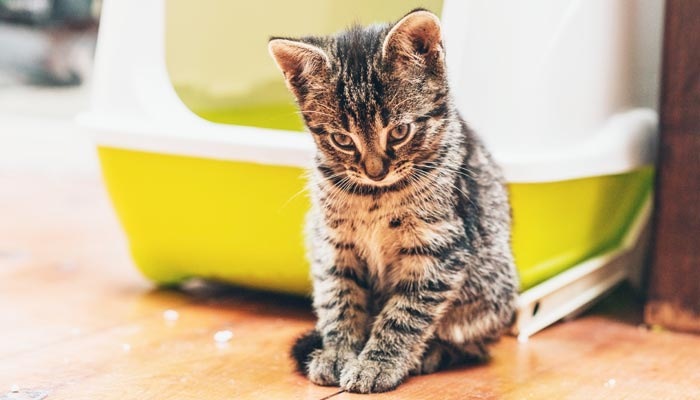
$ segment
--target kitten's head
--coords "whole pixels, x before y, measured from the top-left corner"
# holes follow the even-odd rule
[[[331,37],[305,37],[300,39],[272,38],[269,44],[269,51],[284,74],[287,85],[297,99],[304,120],[318,147],[317,166],[324,175],[338,184],[346,183],[352,187],[397,185],[420,177],[421,168],[429,168],[439,156],[442,139],[450,110],[440,24],[438,17],[426,10],[415,10],[393,25],[354,27]]]

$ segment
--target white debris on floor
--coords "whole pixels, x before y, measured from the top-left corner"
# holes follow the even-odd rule
[[[166,321],[170,322],[174,322],[178,320],[179,318],[179,313],[175,310],[169,309],[163,312],[163,317]]]
[[[0,400],[41,400],[45,399],[49,395],[49,391],[33,390],[23,390],[17,385],[12,385],[9,392],[4,395],[0,394]]]
[[[216,332],[214,335],[214,340],[219,344],[224,344],[228,342],[232,339],[233,335],[233,332],[229,330],[223,330]]]

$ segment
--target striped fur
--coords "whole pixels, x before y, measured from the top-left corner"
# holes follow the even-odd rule
[[[306,336],[295,348],[295,357],[312,382],[322,385],[339,385],[348,391],[365,393],[392,390],[411,373],[429,373],[452,363],[488,358],[486,346],[513,323],[517,281],[510,245],[510,209],[502,175],[485,148],[460,117],[449,95],[439,23],[433,13],[416,9],[395,24],[354,28],[331,37],[270,40],[270,51],[283,72],[318,149],[309,185],[313,206],[307,218],[308,253],[312,264],[314,307],[318,316],[316,331]],[[413,124],[409,139],[395,146],[389,133],[399,124]],[[350,136],[355,146],[350,152],[332,141],[334,133]],[[371,179],[371,169],[384,168],[382,179]]]

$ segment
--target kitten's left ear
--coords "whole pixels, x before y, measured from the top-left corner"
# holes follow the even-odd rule
[[[439,18],[431,12],[423,9],[418,9],[409,13],[394,25],[387,35],[383,44],[382,53],[384,59],[390,62],[403,62],[419,66],[441,66],[444,61],[444,55],[441,30]]]

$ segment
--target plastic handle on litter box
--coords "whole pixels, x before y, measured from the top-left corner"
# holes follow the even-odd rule
[[[170,82],[165,60],[164,36],[165,32],[165,0],[104,0],[95,63],[95,71],[92,90],[91,115],[114,115],[116,111],[124,118],[155,120],[167,120],[168,124],[187,123],[199,120],[180,100]]]

